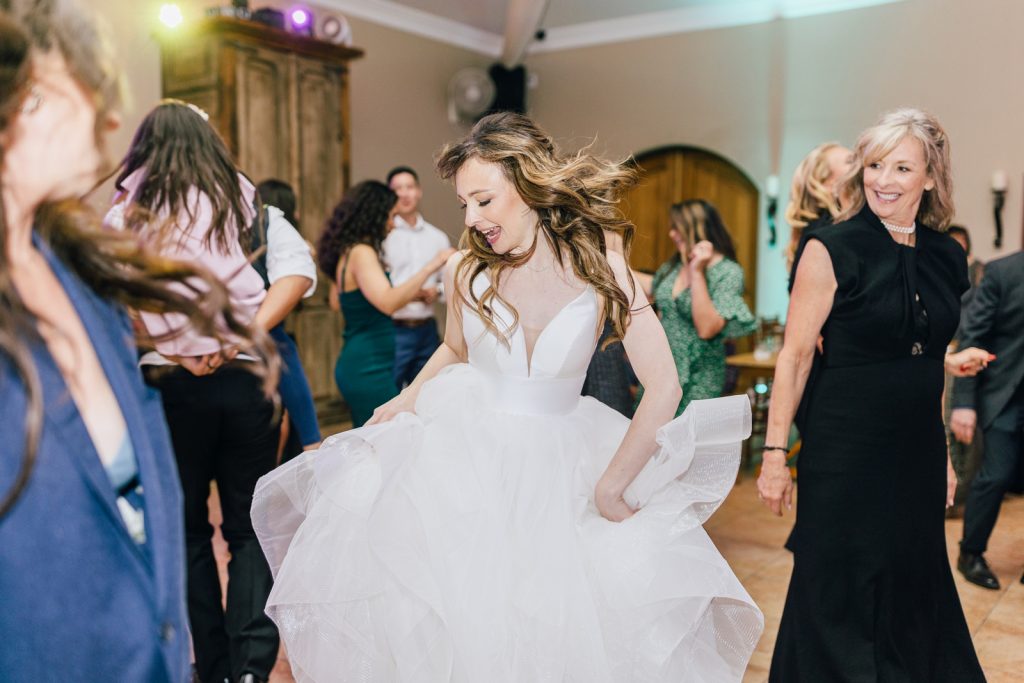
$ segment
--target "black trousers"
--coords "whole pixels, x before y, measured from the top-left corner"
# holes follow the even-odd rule
[[[180,368],[159,373],[147,372],[147,381],[161,391],[184,495],[187,560],[188,609],[198,676],[203,683],[220,683],[226,679],[234,681],[247,672],[267,680],[278,654],[279,640],[276,628],[264,611],[272,585],[272,576],[252,527],[250,511],[256,481],[274,468],[280,428],[272,403],[264,398],[259,378],[246,370],[244,362],[233,362],[209,376],[197,377]],[[211,480],[217,484],[223,518],[221,529],[230,551],[226,608],[222,607],[222,594],[211,540],[213,532],[207,503]]]
[[[1024,392],[1023,386],[1011,402],[984,432],[983,456],[980,469],[971,484],[964,509],[964,531],[961,547],[962,551],[977,554],[983,553],[996,523],[1003,496],[1017,484],[1024,448],[1024,407],[1021,402]]]

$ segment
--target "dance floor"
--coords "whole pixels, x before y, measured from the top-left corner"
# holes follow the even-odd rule
[[[782,547],[792,526],[792,513],[777,519],[758,503],[753,479],[745,478],[740,481],[724,504],[704,527],[765,615],[765,631],[749,664],[743,683],[761,683],[767,679],[772,650],[783,607],[792,566],[791,554]],[[1013,497],[1005,501],[986,557],[1002,585],[1001,591],[986,590],[965,582],[958,572],[954,572],[960,596],[979,656],[989,683],[1024,683],[1024,586],[1019,582],[1024,568],[1024,497]],[[962,520],[948,520],[945,525],[951,562],[955,562],[957,545],[962,529]],[[293,679],[283,649],[271,679],[271,683],[291,683]],[[226,578],[227,548],[218,531],[215,546],[223,582]],[[219,525],[215,491],[211,501],[211,521]]]

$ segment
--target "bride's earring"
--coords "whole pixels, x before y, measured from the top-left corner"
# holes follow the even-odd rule
[[[28,95],[22,105],[20,111],[23,115],[31,115],[39,109],[43,98],[38,86],[32,85]]]

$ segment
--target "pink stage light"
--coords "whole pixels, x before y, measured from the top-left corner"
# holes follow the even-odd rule
[[[302,8],[296,8],[291,11],[290,16],[292,25],[297,28],[309,26],[311,19],[309,11]]]

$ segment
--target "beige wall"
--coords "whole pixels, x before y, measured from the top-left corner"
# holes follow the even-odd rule
[[[1006,239],[1001,255],[1021,247],[1024,134],[1019,133],[1024,94],[1017,77],[1024,62],[1024,43],[1018,33],[1024,22],[1024,3],[1016,0],[906,0],[900,3],[775,23],[693,33],[531,56],[526,64],[539,78],[539,86],[528,94],[533,115],[569,148],[597,136],[597,148],[616,156],[668,144],[699,145],[731,159],[760,186],[778,158],[784,192],[794,167],[809,149],[826,138],[849,143],[884,110],[905,104],[929,108],[944,122],[952,139],[958,219],[972,229],[977,254],[984,260],[994,256],[989,181],[993,169],[1005,169],[1012,180],[1005,213]],[[359,20],[351,20],[356,44],[367,56],[352,66],[352,167],[354,179],[382,176],[393,164],[408,163],[421,171],[425,193],[423,208],[426,216],[451,234],[460,232],[460,213],[450,189],[433,177],[430,160],[443,142],[461,136],[467,127],[447,123],[444,90],[449,77],[462,65],[485,65],[491,60],[470,52]],[[123,154],[134,126],[159,95],[158,52],[147,28],[159,2],[130,0],[87,0],[112,22],[137,105],[113,149]],[[781,250],[787,235],[780,208],[780,239],[777,248],[767,248],[767,228],[762,225],[758,290],[759,307],[764,314],[784,313],[786,300]]]
[[[1021,248],[1024,100],[1018,77],[1024,61],[1020,28],[1024,23],[1024,4],[1015,0],[908,0],[900,3],[782,22],[680,35],[531,56],[526,63],[541,81],[531,98],[532,114],[558,136],[595,135],[609,151],[620,154],[672,143],[702,146],[732,159],[759,185],[772,170],[772,140],[782,139],[780,173],[784,193],[794,167],[812,146],[835,138],[849,145],[882,111],[906,104],[931,109],[947,127],[952,144],[958,220],[971,228],[976,254],[985,260]],[[786,299],[781,252],[788,229],[781,221],[779,247],[767,248],[767,227],[762,225],[757,303],[763,314],[785,313]],[[994,169],[1006,169],[1012,181],[1004,214],[1005,246],[997,253],[992,246],[994,231],[988,182]],[[772,51],[775,38],[781,38],[781,77],[772,79]],[[781,131],[769,128],[771,103],[781,95]]]
[[[365,56],[352,64],[351,87],[352,181],[370,178],[383,179],[390,167],[409,164],[420,173],[424,194],[422,209],[426,218],[456,238],[461,232],[461,213],[451,187],[439,180],[432,170],[433,157],[445,141],[457,139],[469,129],[463,124],[450,125],[447,118],[446,89],[448,79],[463,66],[488,64],[490,60],[474,53],[352,18],[354,45],[365,51]],[[159,50],[152,34],[160,2],[132,0],[85,0],[109,23],[122,61],[133,102],[122,128],[110,139],[110,151],[115,158],[123,156],[129,145],[134,129],[160,96]],[[180,2],[199,11],[204,2]],[[108,188],[96,192],[99,197],[109,196]]]
[[[460,69],[467,66],[487,66],[491,60],[478,54],[356,19],[349,19],[353,28],[355,45],[365,50],[367,56],[353,65],[351,83],[353,179],[372,178],[384,179],[388,170],[397,165],[410,165],[419,173],[424,195],[421,207],[424,217],[451,235],[454,242],[463,231],[462,213],[452,187],[439,179],[433,169],[434,158],[445,142],[457,140],[469,132],[468,124],[449,124],[446,103],[448,80]]]

